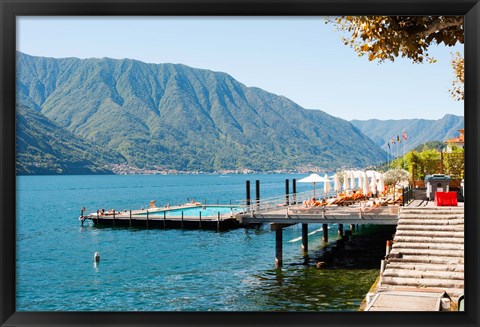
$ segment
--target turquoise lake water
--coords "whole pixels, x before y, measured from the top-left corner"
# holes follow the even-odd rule
[[[197,201],[211,203],[234,203],[245,198],[245,180],[251,180],[251,195],[255,196],[255,179],[261,180],[261,198],[282,195],[285,191],[285,179],[301,178],[307,175],[232,175],[228,177],[213,175],[146,176],[142,175],[118,176],[17,176],[17,311],[355,311],[378,276],[379,258],[349,258],[321,271],[315,267],[316,258],[325,252],[321,237],[321,225],[309,224],[309,260],[304,259],[301,252],[301,226],[294,226],[284,229],[284,264],[281,270],[274,267],[275,235],[267,226],[251,229],[239,229],[223,232],[196,230],[166,230],[160,229],[95,227],[91,224],[82,227],[78,218],[83,207],[89,212],[102,208],[134,209],[147,208],[150,200],[157,200],[157,206],[182,204],[193,198]],[[329,231],[330,244],[337,240],[337,225],[331,225]],[[312,190],[312,185],[297,183],[297,192]],[[93,257],[95,252],[100,252],[101,262],[94,266]]]

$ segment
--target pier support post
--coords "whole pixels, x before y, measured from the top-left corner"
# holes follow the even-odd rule
[[[181,215],[181,229],[185,228],[184,227],[184,213],[182,210]]]
[[[328,242],[328,224],[322,224],[322,228],[323,236],[322,238],[324,242]]]
[[[97,225],[99,222],[99,210],[97,210],[96,221],[97,219]]]
[[[342,237],[343,235],[343,224],[338,224],[338,233],[339,237]]]
[[[166,211],[162,212],[164,213],[163,218],[163,224],[165,230],[166,228]]]
[[[353,233],[355,230],[355,224],[350,224],[350,229]]]
[[[131,228],[132,224],[132,210],[129,210],[129,225]]]
[[[256,180],[256,208],[258,211],[260,204],[260,180]]]
[[[346,230],[345,233],[345,239],[348,241],[350,241],[352,237],[352,231],[350,230]]]
[[[113,226],[115,226],[115,212],[116,212],[114,208],[113,210]]]
[[[388,256],[392,248],[392,243],[394,243],[390,240],[387,240],[386,243],[386,256]]]
[[[148,229],[149,225],[149,212],[147,208],[147,212],[145,213],[147,213],[146,218],[146,226]]]
[[[283,258],[283,251],[282,247],[283,239],[283,234],[282,227],[280,226],[276,226],[275,233],[276,231],[276,255],[275,264],[277,268],[282,266]]]
[[[297,193],[296,188],[296,179],[292,179],[292,187],[293,199],[293,203],[291,204],[297,204],[296,193]]]
[[[286,179],[285,184],[285,197],[286,195],[285,202],[285,203],[288,207],[289,203],[289,179]]]
[[[220,230],[220,212],[218,212],[217,219],[217,232],[221,231]]]
[[[199,213],[199,229],[202,229],[202,219],[201,210]]]
[[[246,205],[249,206],[250,206],[251,199],[250,194],[250,182],[248,179],[246,182]]]
[[[302,250],[303,254],[307,254],[308,252],[308,224],[304,223],[302,223]]]

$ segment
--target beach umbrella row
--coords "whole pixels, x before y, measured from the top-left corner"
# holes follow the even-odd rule
[[[372,170],[368,170],[366,171],[346,171],[344,176],[343,185],[344,190],[356,188],[356,184],[355,179],[358,178],[358,187],[362,189],[363,193],[366,194],[370,191],[374,194],[378,192],[383,192],[384,186],[384,181],[383,174]],[[327,196],[332,189],[331,181],[327,173],[323,177],[314,173],[297,181],[301,183],[313,183],[314,189],[314,197],[316,197],[316,183],[324,183],[324,192]],[[334,184],[333,189],[335,192],[339,192],[342,188],[338,174],[332,176]]]

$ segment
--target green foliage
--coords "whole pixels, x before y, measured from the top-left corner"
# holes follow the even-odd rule
[[[56,125],[70,132],[74,136],[100,146],[113,156],[119,154],[130,165],[145,168],[161,167],[180,170],[213,171],[223,169],[247,169],[260,170],[291,169],[311,165],[329,170],[344,166],[362,167],[386,160],[386,154],[361,132],[349,123],[318,110],[306,110],[284,97],[275,95],[257,88],[249,88],[235,80],[227,74],[192,68],[183,65],[161,64],[147,64],[132,60],[94,59],[81,60],[73,58],[61,59],[34,57],[17,53],[18,102],[38,110]]]
[[[325,21],[334,23],[339,30],[350,34],[350,37],[342,37],[345,45],[349,45],[361,56],[367,55],[370,61],[377,60],[381,62],[386,60],[393,61],[398,57],[405,57],[411,59],[413,63],[430,62],[437,61],[428,54],[429,46],[443,43],[447,46],[452,46],[458,43],[464,43],[464,16],[428,16],[420,15],[418,16],[342,16],[329,18]]]
[[[460,148],[454,147],[451,153],[444,153],[443,158],[444,173],[451,176],[452,180],[459,180],[464,179],[464,167],[465,163],[464,156],[464,149]]]
[[[404,182],[408,182],[409,178],[410,175],[408,171],[401,169],[392,169],[387,171],[384,175],[384,183],[389,186],[393,186],[400,185],[400,183]]]
[[[413,149],[415,150],[413,151],[419,152],[430,149],[434,149],[438,151],[442,151],[444,149],[445,145],[445,143],[441,141],[430,141],[419,145]],[[447,138],[446,136],[445,139]]]
[[[64,129],[57,126],[39,112],[23,106],[18,106],[16,113],[16,172],[21,175],[28,174],[90,174],[94,173],[111,174],[112,172],[106,166],[110,163],[124,163],[125,159],[112,151],[108,151],[84,140],[80,139]]]
[[[453,180],[460,180],[464,178],[464,149],[454,147],[451,153],[440,152],[435,149],[437,143],[431,143],[432,148],[425,146],[422,151],[410,151],[405,156],[405,161],[402,156],[393,160],[390,167],[394,169],[405,168],[415,180],[424,180],[426,175],[429,175],[442,173],[442,166],[443,168],[443,174],[450,175]]]

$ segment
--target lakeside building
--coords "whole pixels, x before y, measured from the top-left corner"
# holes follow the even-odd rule
[[[459,136],[455,138],[445,141],[446,147],[446,152],[448,153],[452,152],[453,147],[456,146],[456,147],[464,149],[464,130],[463,128],[459,130]]]

